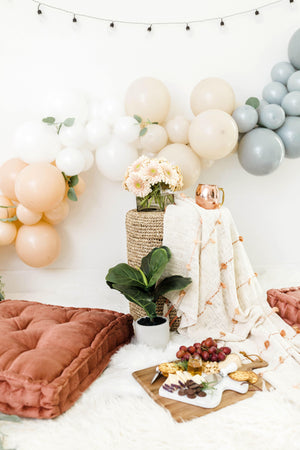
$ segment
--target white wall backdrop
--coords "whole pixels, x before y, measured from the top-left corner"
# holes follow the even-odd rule
[[[36,14],[37,5],[29,0],[0,0],[0,128],[1,134],[0,163],[12,156],[12,137],[16,126],[28,119],[41,117],[43,99],[49,90],[58,87],[73,87],[82,89],[92,96],[101,96],[110,93],[123,97],[130,82],[141,76],[152,76],[161,79],[168,87],[172,100],[170,116],[181,112],[191,118],[189,95],[194,85],[204,77],[215,76],[226,79],[235,91],[238,103],[242,103],[250,96],[260,96],[263,86],[270,81],[270,70],[275,63],[287,59],[287,47],[290,36],[300,25],[300,5],[286,1],[262,10],[258,17],[252,13],[226,20],[225,27],[221,28],[218,21],[191,26],[190,33],[182,26],[154,27],[152,33],[148,33],[145,26],[117,25],[113,30],[100,21],[78,18],[77,24],[72,24],[72,17],[43,7],[41,17]],[[109,293],[103,281],[108,267],[126,259],[126,247],[124,221],[126,211],[134,206],[134,199],[128,192],[123,192],[120,184],[103,179],[95,168],[84,176],[88,188],[77,204],[72,204],[70,217],[58,227],[62,240],[62,250],[59,259],[49,268],[38,270],[27,267],[17,257],[12,246],[0,248],[0,269],[6,276],[8,290],[12,292],[31,290],[42,292],[50,287],[54,292],[63,289],[76,293],[81,282],[83,292]],[[299,247],[299,234],[300,160],[285,160],[277,171],[267,177],[255,177],[248,174],[239,165],[236,155],[232,155],[203,172],[199,181],[221,185],[226,191],[226,205],[232,212],[254,267],[300,264]],[[217,0],[210,2],[202,0],[183,2],[176,0],[153,0],[147,3],[136,0],[113,0],[102,2],[95,0],[48,0],[48,3],[83,13],[115,19],[142,20],[150,23],[156,20],[185,20],[223,15],[265,4],[264,0]],[[40,280],[50,280],[48,285]]]

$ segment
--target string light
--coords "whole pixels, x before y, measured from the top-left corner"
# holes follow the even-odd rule
[[[256,16],[260,14],[260,10],[285,2],[287,0],[274,0],[264,4],[260,6],[255,10],[251,9],[241,11],[225,15],[221,19],[218,16],[201,19],[201,18],[193,20],[186,22],[179,21],[159,22],[154,22],[150,25],[146,22],[129,21],[118,19],[112,20],[108,18],[102,17],[81,13],[76,12],[55,6],[51,4],[40,2],[37,0],[33,0],[31,1],[38,4],[37,14],[42,14],[40,7],[47,8],[61,12],[61,13],[70,14],[73,16],[73,22],[77,21],[77,17],[79,17],[101,21],[109,24],[110,28],[114,28],[115,24],[138,25],[147,27],[147,31],[151,32],[153,26],[185,25],[186,32],[190,30],[190,24],[198,24],[206,22],[219,21],[219,25],[223,27],[226,19],[244,15],[249,14],[253,14],[253,10]],[[294,3],[294,0],[289,0],[290,3]]]

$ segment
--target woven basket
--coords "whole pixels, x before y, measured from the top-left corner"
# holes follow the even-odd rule
[[[164,212],[138,212],[135,210],[129,210],[126,215],[127,249],[127,254],[128,264],[134,267],[140,266],[142,258],[150,252],[153,248],[162,246],[163,236]],[[156,311],[158,315],[164,315],[172,306],[168,299],[164,297],[160,297],[157,301]],[[181,319],[177,317],[177,313],[175,308],[173,308],[169,314],[170,329],[173,331],[178,329]],[[130,312],[134,319],[135,320],[145,316],[145,311],[140,307],[130,301]]]

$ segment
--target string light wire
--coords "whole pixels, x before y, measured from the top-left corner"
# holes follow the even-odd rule
[[[220,21],[224,23],[226,19],[232,18],[238,16],[244,15],[258,11],[281,3],[286,2],[286,0],[275,0],[257,7],[233,13],[225,15],[212,17],[201,19],[190,20],[182,22],[180,21],[156,22],[151,22],[151,26],[149,26],[149,22],[140,22],[127,20],[118,19],[106,18],[77,12],[35,0],[31,0],[38,5],[38,11],[40,6],[54,10],[74,16],[79,17],[101,21],[109,24],[113,28],[117,24],[135,25],[146,26],[148,31],[152,31],[148,29],[150,28],[160,26],[176,25],[180,25],[184,26],[187,31],[190,30],[190,24],[198,24],[206,22]],[[294,3],[294,0],[289,0],[290,3]]]

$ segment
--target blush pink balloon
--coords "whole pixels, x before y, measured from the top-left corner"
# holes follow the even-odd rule
[[[21,260],[26,264],[32,267],[44,267],[54,262],[58,256],[60,251],[60,239],[57,232],[53,226],[42,221],[34,225],[30,226],[25,225],[21,226],[18,232],[16,240],[16,251]]]
[[[4,196],[0,196],[0,206],[10,206],[9,208],[2,208],[0,207],[0,219],[5,219],[10,218],[14,216],[16,212],[16,210],[14,207],[10,207],[15,205],[11,202],[8,198]]]
[[[16,236],[17,230],[16,226],[14,223],[8,222],[4,222],[0,221],[0,246],[10,245],[14,240]]]
[[[49,223],[53,225],[54,225],[58,224],[64,220],[65,220],[69,213],[70,209],[70,207],[67,201],[68,200],[63,200],[57,207],[51,210],[44,213],[44,220]]]
[[[35,163],[27,166],[17,175],[15,187],[16,195],[20,203],[29,209],[35,212],[41,212],[50,210],[56,207],[63,200],[65,192],[65,181],[63,176],[59,169],[49,163]]]
[[[20,171],[28,165],[19,159],[14,158],[7,161],[0,167],[0,188],[3,194],[7,197],[12,200],[17,200],[15,192],[15,184],[16,178]]]
[[[17,207],[16,211],[16,215],[17,215],[19,221],[26,225],[33,225],[37,223],[41,220],[42,216],[42,213],[35,212],[30,210],[20,203]]]

